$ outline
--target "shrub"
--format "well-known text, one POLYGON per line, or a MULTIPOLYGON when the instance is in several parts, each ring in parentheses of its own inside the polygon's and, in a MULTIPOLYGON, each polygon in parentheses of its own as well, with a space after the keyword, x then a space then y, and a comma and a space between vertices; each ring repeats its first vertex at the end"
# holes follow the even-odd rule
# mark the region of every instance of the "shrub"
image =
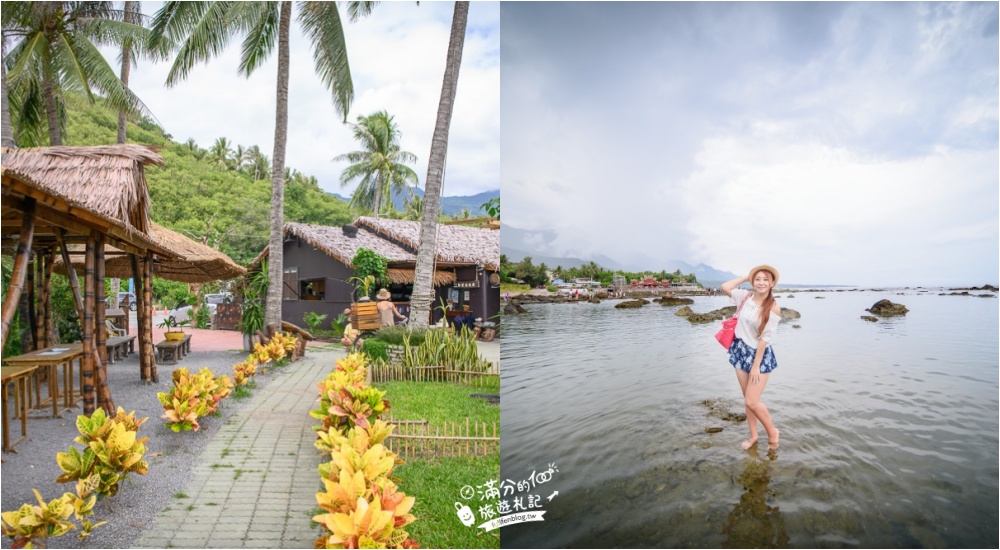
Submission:
POLYGON ((108 418, 101 408, 88 417, 84 415, 78 415, 76 425, 80 434, 74 441, 87 446, 81 454, 74 446, 64 453, 57 453, 56 460, 63 473, 55 481, 62 483, 78 480, 88 480, 88 493, 92 491, 99 499, 117 494, 119 483, 131 473, 142 475, 148 473, 148 464, 142 459, 146 449, 144 444, 149 438, 137 436, 137 431, 147 419, 136 420, 134 412, 126 414, 120 406, 115 417, 108 418))
POLYGON ((424 341, 427 330, 426 328, 413 328, 403 325, 382 328, 376 334, 374 338, 392 345, 403 346, 408 340, 411 346, 415 346, 419 345, 424 341))
POLYGON ((320 315, 313 311, 311 311, 306 313, 304 317, 304 321, 310 328, 312 332, 318 331, 321 327, 323 321, 329 316, 325 314, 320 315))
POLYGON ((186 368, 181 368, 174 371, 173 376, 174 385, 171 391, 158 393, 157 396, 164 408, 165 412, 161 417, 167 420, 166 424, 173 432, 199 430, 198 418, 214 413, 217 409, 221 400, 230 394, 234 385, 227 375, 215 376, 209 368, 204 368, 197 374, 192 376, 186 368))
POLYGON ((388 355, 387 348, 389 344, 380 340, 372 338, 364 339, 364 342, 362 348, 362 352, 367 356, 373 360, 377 360, 388 361, 388 355))

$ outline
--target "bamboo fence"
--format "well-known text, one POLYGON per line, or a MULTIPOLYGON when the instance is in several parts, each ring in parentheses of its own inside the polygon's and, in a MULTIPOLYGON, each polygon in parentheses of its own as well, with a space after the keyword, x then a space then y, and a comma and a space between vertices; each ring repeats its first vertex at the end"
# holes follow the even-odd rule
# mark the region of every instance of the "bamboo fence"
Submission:
POLYGON ((388 420, 387 422, 396 426, 393 432, 385 442, 387 448, 402 458, 461 456, 478 456, 499 453, 499 428, 497 423, 472 422, 467 418, 464 424, 451 422, 441 426, 431 427, 427 421, 402 421, 388 420))
POLYGON ((377 364, 368 366, 372 384, 396 381, 421 381, 444 382, 469 385, 476 387, 499 386, 499 368, 495 363, 488 371, 482 372, 459 370, 450 370, 440 366, 408 367, 400 365, 384 364, 377 364))

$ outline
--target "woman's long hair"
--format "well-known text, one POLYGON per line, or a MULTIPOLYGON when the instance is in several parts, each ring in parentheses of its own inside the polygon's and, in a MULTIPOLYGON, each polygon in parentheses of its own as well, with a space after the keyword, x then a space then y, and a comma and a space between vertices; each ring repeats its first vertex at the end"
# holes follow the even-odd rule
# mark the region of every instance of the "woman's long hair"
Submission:
MULTIPOLYGON (((763 303, 759 315, 759 322, 758 339, 762 335, 768 321, 770 313, 775 303, 772 286, 769 290, 768 294, 763 303)), ((756 275, 758 273, 762 271, 768 274, 770 280, 773 284, 774 278, 774 274, 767 270, 761 269, 751 275, 751 287, 753 284, 753 279, 756 275)))

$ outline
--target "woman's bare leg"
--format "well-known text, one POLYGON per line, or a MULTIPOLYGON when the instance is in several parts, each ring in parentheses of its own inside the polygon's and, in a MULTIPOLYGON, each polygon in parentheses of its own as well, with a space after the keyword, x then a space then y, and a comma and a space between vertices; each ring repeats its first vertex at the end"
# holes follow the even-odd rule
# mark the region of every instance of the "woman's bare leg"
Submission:
MULTIPOLYGON (((755 384, 751 383, 746 384, 744 393, 745 403, 748 413, 748 420, 751 411, 764 427, 768 437, 768 445, 769 449, 774 450, 778 448, 780 432, 775 428, 767 408, 760 400, 761 395, 766 385, 769 378, 769 374, 761 374, 759 382, 755 384)), ((749 375, 736 369, 748 379, 749 375)))
MULTIPOLYGON (((758 441, 758 419, 750 407, 745 405, 745 411, 750 434, 749 438, 741 443, 741 448, 746 450, 753 446, 758 441)), ((739 381, 742 393, 746 402, 746 394, 749 378, 749 374, 738 368, 734 368, 739 381)))

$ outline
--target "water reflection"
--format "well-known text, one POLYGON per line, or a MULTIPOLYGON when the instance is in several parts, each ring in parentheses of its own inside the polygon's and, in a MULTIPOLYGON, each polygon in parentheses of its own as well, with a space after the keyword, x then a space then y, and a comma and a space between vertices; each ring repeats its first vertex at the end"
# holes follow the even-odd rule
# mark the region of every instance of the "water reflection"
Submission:
POLYGON ((743 485, 745 490, 739 501, 728 515, 721 532, 726 536, 722 544, 722 548, 788 548, 789 539, 779 508, 768 504, 768 500, 776 498, 775 492, 769 488, 772 462, 777 459, 777 451, 768 451, 766 460, 760 457, 756 445, 748 451, 749 456, 743 461, 743 470, 736 480, 743 485))

